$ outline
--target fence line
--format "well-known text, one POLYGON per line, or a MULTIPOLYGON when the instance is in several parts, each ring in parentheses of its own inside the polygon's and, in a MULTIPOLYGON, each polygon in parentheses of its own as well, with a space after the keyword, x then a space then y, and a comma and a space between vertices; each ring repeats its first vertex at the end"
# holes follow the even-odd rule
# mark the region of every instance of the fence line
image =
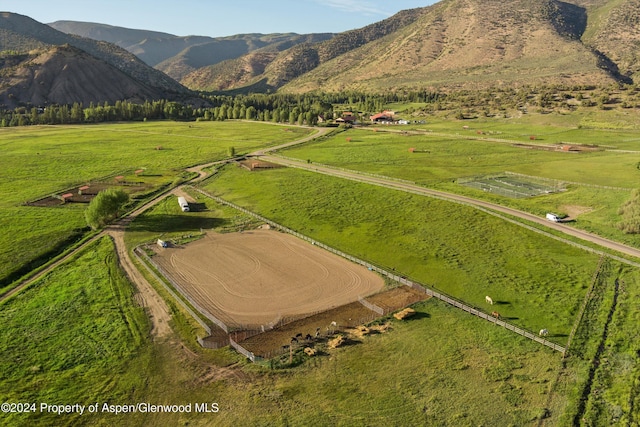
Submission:
POLYGON ((604 256, 601 256, 598 263, 597 267, 592 277, 591 283, 589 288, 586 294, 580 309, 568 338, 565 352, 564 357, 568 355, 569 348, 576 332, 582 320, 584 313, 593 293, 593 291, 600 275, 603 266, 604 260, 604 256))
POLYGON ((228 335, 225 339, 221 340, 217 340, 213 342, 211 342, 213 341, 206 339, 211 337, 212 336, 208 337, 202 338, 198 336, 196 338, 201 347, 211 349, 219 349, 224 347, 230 344, 229 340, 228 339, 228 335))
POLYGON ((209 193, 202 189, 191 187, 196 191, 224 205, 229 206, 268 224, 273 227, 282 231, 290 234, 328 251, 351 261, 357 264, 363 265, 369 269, 398 282, 411 287, 430 296, 438 299, 474 315, 501 326, 525 337, 565 354, 566 348, 538 336, 530 332, 488 315, 480 310, 469 306, 446 295, 432 290, 416 282, 409 280, 405 277, 390 272, 378 266, 345 253, 281 225, 262 216, 209 193))
POLYGON ((368 301, 361 297, 359 297, 358 300, 360 304, 382 316, 386 314, 384 309, 368 301))
POLYGON ((249 351, 243 347, 235 341, 230 337, 229 336, 230 345, 237 351, 245 356, 253 362, 254 362, 262 360, 259 356, 255 356, 255 354, 249 351))
POLYGON ((551 181, 555 183, 576 185, 586 187, 604 189, 616 190, 620 190, 624 191, 633 190, 630 188, 618 187, 597 185, 563 180, 558 180, 550 178, 537 177, 524 174, 507 171, 503 172, 508 175, 517 176, 532 179, 551 181))
POLYGON ((146 270, 155 278, 174 299, 205 329, 210 336, 212 333, 211 327, 208 325, 180 298, 175 293, 162 279, 158 277, 156 273, 151 269, 147 263, 148 262, 154 265, 156 264, 151 261, 147 254, 138 247, 136 247, 133 252, 136 257, 141 264, 145 266, 146 270), (141 259, 141 254, 144 260, 141 259))

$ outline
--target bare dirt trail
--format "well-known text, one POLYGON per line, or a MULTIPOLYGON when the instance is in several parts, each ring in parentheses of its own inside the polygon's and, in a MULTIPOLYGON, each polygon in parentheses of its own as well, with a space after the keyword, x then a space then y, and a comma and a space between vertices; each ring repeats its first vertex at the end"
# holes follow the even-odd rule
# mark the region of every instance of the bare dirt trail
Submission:
POLYGON ((127 249, 124 239, 125 229, 120 226, 108 227, 107 233, 113 239, 120 264, 130 282, 135 285, 138 292, 135 297, 139 302, 147 311, 152 324, 151 335, 159 338, 168 336, 171 332, 170 324, 171 316, 169 308, 164 300, 134 265, 127 249))
MULTIPOLYGON (((563 233, 630 256, 640 259, 640 249, 607 239, 588 232, 571 227, 565 224, 552 222, 532 214, 488 202, 454 194, 429 189, 412 184, 367 175, 349 171, 341 170, 269 155, 263 155, 260 159, 270 162, 352 180, 408 192, 457 202, 506 214, 539 224, 549 228, 563 233)), ((633 265, 640 266, 640 264, 632 263, 633 265)))

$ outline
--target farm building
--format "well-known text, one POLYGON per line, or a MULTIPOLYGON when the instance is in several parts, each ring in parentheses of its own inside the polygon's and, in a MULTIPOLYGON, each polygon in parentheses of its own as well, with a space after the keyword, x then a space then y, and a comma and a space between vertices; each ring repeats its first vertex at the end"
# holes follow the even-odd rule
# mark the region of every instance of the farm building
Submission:
POLYGON ((394 112, 392 111, 386 110, 382 112, 371 116, 370 115, 370 120, 375 123, 388 122, 393 122, 394 118, 394 112))

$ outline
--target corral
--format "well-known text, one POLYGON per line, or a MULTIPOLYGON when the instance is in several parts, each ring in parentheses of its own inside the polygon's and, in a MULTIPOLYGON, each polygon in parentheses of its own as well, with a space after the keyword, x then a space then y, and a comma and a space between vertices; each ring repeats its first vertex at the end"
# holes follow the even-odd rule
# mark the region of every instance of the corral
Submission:
POLYGON ((209 234, 204 238, 186 245, 168 248, 153 248, 158 253, 152 258, 183 295, 196 304, 205 316, 222 321, 229 330, 270 328, 274 325, 301 318, 355 301, 359 298, 378 292, 384 287, 384 280, 373 272, 289 235, 269 230, 254 230, 239 233, 219 234, 209 234))

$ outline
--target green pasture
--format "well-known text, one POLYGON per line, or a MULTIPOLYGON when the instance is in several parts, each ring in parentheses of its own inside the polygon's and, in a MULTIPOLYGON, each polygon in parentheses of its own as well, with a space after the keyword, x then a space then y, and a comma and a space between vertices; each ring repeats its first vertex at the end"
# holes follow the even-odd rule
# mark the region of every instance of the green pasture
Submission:
MULTIPOLYGON (((74 261, 63 265, 36 282, 32 287, 3 303, 0 312, 2 323, 0 353, 0 394, 3 402, 48 402, 60 404, 97 402, 106 398, 118 400, 144 396, 146 379, 138 373, 147 361, 149 322, 143 310, 133 303, 133 290, 119 269, 113 247, 108 239, 104 239, 85 250, 74 261)), ((2 423, 9 425, 32 425, 37 420, 51 424, 60 424, 58 415, 16 414, 2 414, 2 423)), ((63 424, 77 420, 77 416, 69 416, 63 424)))
POLYGON ((464 177, 498 173, 508 171, 546 178, 594 185, 635 188, 640 180, 640 144, 638 153, 603 152, 579 153, 552 152, 515 147, 510 144, 476 139, 471 140, 465 139, 463 134, 409 134, 355 129, 344 132, 315 144, 308 144, 283 151, 284 155, 355 170, 386 175, 429 185, 434 185, 464 177), (423 152, 410 152, 411 147, 423 152))
POLYGON ((336 248, 412 278, 489 312, 497 310, 507 319, 530 330, 550 329, 554 341, 564 344, 597 263, 597 257, 501 220, 466 206, 292 169, 279 169, 252 173, 238 168, 227 168, 206 186, 209 191, 336 248), (490 307, 483 301, 487 294, 499 303, 490 307))
POLYGON ((168 185, 183 173, 183 169, 189 166, 227 158, 229 147, 234 147, 238 154, 294 140, 310 133, 310 129, 248 122, 195 122, 191 123, 173 122, 143 122, 137 123, 72 126, 43 126, 0 129, 0 189, 3 195, 0 205, 0 268, 0 288, 9 284, 24 266, 59 251, 59 246, 80 232, 86 226, 83 215, 84 207, 73 204, 52 208, 22 206, 24 202, 63 191, 77 184, 84 184, 101 177, 123 174, 127 180, 141 181, 152 186, 168 185), (145 170, 138 178, 132 173, 140 168, 145 170))
POLYGON ((259 226, 261 223, 236 210, 229 207, 220 205, 199 193, 192 191, 192 195, 195 199, 195 203, 190 203, 190 212, 182 212, 177 202, 177 198, 171 195, 135 219, 129 226, 125 235, 125 239, 129 247, 134 247, 140 244, 154 242, 158 239, 178 242, 192 238, 196 238, 206 232, 230 232, 259 226))
POLYGON ((630 197, 631 189, 640 186, 640 153, 605 151, 575 154, 518 148, 506 143, 477 140, 466 140, 441 130, 436 134, 415 135, 365 130, 350 130, 316 143, 312 143, 282 151, 283 155, 304 160, 367 173, 371 173, 408 180, 426 186, 489 201, 527 211, 543 216, 547 212, 565 213, 576 205, 583 212, 574 226, 588 230, 636 246, 640 245, 638 236, 624 234, 614 227, 619 220, 617 209, 630 197), (554 194, 516 200, 477 189, 471 189, 459 184, 458 179, 467 180, 472 178, 505 173, 506 171, 532 176, 534 181, 540 178, 577 183, 568 185, 567 191, 554 194), (409 148, 415 148, 417 152, 411 153, 409 148), (603 187, 615 187, 621 189, 612 189, 603 187))

